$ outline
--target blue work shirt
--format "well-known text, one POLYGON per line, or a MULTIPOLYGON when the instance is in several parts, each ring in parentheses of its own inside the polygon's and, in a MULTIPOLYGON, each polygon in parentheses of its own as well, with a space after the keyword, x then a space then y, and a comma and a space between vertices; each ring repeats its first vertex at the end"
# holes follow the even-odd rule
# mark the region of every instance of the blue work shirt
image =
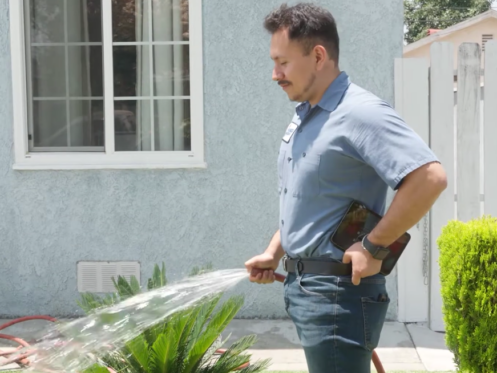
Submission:
POLYGON ((401 119, 391 106, 371 93, 350 82, 348 75, 343 71, 331 84, 318 104, 312 109, 307 101, 297 105, 295 114, 283 137, 278 158, 278 166, 280 205, 280 231, 282 247, 290 257, 308 257, 325 256, 341 260, 344 253, 332 245, 330 238, 353 199, 358 200, 380 215, 384 215, 388 186, 396 191, 404 177, 424 164, 438 160, 426 143, 401 119))

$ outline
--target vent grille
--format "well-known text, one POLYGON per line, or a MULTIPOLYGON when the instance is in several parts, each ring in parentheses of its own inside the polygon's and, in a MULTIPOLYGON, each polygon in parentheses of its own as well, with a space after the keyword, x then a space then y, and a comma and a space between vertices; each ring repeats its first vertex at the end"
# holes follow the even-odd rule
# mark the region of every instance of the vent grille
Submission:
POLYGON ((483 34, 482 37, 482 51, 485 51, 485 45, 488 41, 493 40, 493 34, 483 34))
POLYGON ((131 276, 135 276, 140 285, 140 262, 99 262, 95 261, 93 262, 78 262, 77 266, 78 292, 105 293, 114 292, 115 288, 112 279, 113 278, 117 281, 118 276, 123 276, 129 283, 131 276))

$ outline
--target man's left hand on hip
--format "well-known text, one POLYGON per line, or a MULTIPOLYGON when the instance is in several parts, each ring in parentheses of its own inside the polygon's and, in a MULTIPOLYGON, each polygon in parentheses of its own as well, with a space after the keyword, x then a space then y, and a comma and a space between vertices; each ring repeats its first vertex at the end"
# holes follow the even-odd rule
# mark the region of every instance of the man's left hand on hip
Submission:
POLYGON ((359 285, 362 278, 369 277, 375 275, 379 273, 381 269, 382 261, 374 258, 368 251, 364 249, 361 242, 357 242, 348 249, 344 254, 343 259, 343 263, 352 263, 352 283, 355 285, 359 285))

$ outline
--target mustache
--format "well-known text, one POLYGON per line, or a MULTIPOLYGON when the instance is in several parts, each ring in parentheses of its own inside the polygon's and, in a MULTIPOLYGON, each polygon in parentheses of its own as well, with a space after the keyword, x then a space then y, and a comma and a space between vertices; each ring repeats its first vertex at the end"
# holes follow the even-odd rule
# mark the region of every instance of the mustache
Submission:
POLYGON ((282 84, 286 84, 290 85, 291 83, 289 81, 283 80, 281 81, 278 82, 278 83, 281 87, 282 84))

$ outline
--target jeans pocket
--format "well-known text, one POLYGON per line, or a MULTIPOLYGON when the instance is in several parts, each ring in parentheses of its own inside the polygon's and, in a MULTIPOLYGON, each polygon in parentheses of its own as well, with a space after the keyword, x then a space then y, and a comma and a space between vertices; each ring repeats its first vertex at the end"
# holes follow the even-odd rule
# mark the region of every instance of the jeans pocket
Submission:
POLYGON ((331 276, 324 276, 318 275, 304 274, 297 280, 300 289, 302 292, 308 295, 325 297, 329 298, 331 297, 335 297, 337 292, 337 288, 336 281, 334 282, 331 276))
POLYGON ((372 352, 378 345, 383 326, 388 308, 391 300, 386 296, 384 301, 375 300, 369 297, 361 297, 364 322, 364 329, 365 347, 372 352))

